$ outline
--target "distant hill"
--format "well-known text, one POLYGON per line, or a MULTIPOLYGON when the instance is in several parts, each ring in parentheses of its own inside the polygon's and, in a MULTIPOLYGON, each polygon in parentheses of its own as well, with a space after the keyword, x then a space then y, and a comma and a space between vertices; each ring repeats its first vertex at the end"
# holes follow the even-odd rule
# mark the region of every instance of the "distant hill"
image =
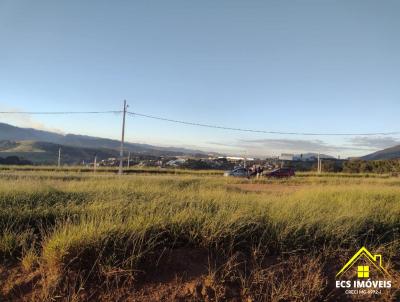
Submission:
MULTIPOLYGON (((2 144, 14 144, 21 141, 39 142, 43 143, 45 142, 59 145, 83 148, 96 149, 110 149, 106 152, 112 152, 109 150, 119 150, 120 145, 120 141, 111 139, 81 135, 69 134, 65 135, 52 132, 39 130, 30 128, 22 128, 3 123, 0 123, 0 150, 6 151, 5 146, 9 151, 11 146, 1 145, 2 144)), ((201 151, 182 148, 170 147, 160 147, 146 144, 130 143, 129 142, 125 144, 125 150, 138 154, 157 156, 161 156, 200 155, 205 155, 205 153, 201 151)), ((26 144, 20 144, 14 147, 11 152, 27 152, 22 148, 26 148, 26 144)), ((35 148, 38 146, 32 143, 29 148, 35 148)))
POLYGON ((379 160, 396 159, 400 159, 400 145, 392 147, 382 150, 378 151, 368 155, 361 157, 360 158, 360 159, 365 160, 379 160))
POLYGON ((99 160, 119 156, 118 150, 99 148, 85 148, 74 146, 68 146, 46 142, 28 141, 21 141, 17 142, 13 141, 0 141, 0 157, 17 156, 35 163, 44 164, 53 164, 57 163, 58 157, 58 151, 61 146, 62 153, 62 164, 75 164, 82 163, 82 161, 88 162, 92 162, 96 154, 99 160))

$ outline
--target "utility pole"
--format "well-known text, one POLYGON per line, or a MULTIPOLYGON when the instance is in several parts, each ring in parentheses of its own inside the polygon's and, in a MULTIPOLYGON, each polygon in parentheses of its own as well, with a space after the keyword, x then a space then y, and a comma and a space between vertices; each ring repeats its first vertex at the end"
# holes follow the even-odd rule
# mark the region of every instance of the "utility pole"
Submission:
POLYGON ((125 119, 126 113, 128 106, 126 103, 126 100, 124 100, 123 116, 122 127, 121 148, 120 146, 120 162, 118 174, 121 175, 122 175, 123 171, 123 154, 124 144, 125 126, 125 119))
POLYGON ((127 166, 128 170, 130 166, 130 154, 131 154, 129 150, 128 155, 128 159, 127 166))
POLYGON ((97 155, 95 155, 94 160, 94 167, 93 165, 94 170, 92 171, 96 172, 97 164, 97 155))
POLYGON ((321 165, 320 160, 320 153, 318 153, 317 162, 317 170, 319 174, 320 172, 320 168, 321 170, 320 163, 321 165))
POLYGON ((61 147, 59 147, 58 154, 58 168, 60 168, 61 162, 61 147))

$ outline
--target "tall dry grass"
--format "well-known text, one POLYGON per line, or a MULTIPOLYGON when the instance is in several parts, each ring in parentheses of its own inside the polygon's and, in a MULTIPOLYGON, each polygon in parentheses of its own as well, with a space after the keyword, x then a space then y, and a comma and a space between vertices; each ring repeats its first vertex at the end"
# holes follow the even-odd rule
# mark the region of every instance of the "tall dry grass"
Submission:
MULTIPOLYGON (((367 177, 359 178, 342 176, 326 177, 309 176, 285 180, 248 180, 196 175, 163 175, 129 176, 97 175, 68 172, 46 172, 37 173, 13 172, 0 175, 0 258, 3 263, 21 262, 26 269, 37 267, 42 271, 45 293, 49 297, 70 291, 77 292, 89 280, 103 281, 113 272, 118 271, 135 280, 141 276, 140 272, 155 266, 164 253, 183 247, 204 249, 226 262, 238 253, 246 258, 248 268, 235 271, 235 280, 243 290, 239 295, 251 297, 277 297, 282 293, 282 300, 292 294, 286 287, 279 289, 279 273, 284 279, 284 267, 280 265, 274 274, 263 266, 263 259, 288 255, 312 255, 318 260, 321 254, 328 258, 327 251, 343 252, 349 254, 364 245, 377 250, 384 249, 386 257, 395 259, 399 246, 400 208, 400 180, 396 178, 367 177), (281 186, 282 190, 249 191, 237 186, 244 184, 281 186), (275 281, 276 286, 262 292, 266 284, 275 281), (296 190, 286 191, 287 186, 293 186, 296 190)), ((313 282, 306 290, 314 297, 319 297, 326 285, 319 271, 313 275, 308 275, 296 260, 294 264, 299 273, 313 282)), ((298 285, 290 286, 299 293, 303 290, 298 285)), ((297 301, 307 301, 300 297, 297 301)))

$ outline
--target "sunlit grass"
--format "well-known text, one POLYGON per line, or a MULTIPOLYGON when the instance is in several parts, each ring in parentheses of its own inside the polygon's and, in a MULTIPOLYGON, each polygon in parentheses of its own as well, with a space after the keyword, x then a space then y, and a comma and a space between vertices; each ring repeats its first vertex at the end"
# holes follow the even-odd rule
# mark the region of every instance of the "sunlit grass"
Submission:
POLYGON ((53 283, 57 284, 70 269, 86 274, 98 274, 111 267, 134 272, 145 259, 165 250, 181 247, 200 247, 223 255, 238 251, 249 253, 255 249, 265 255, 279 255, 299 250, 314 251, 327 249, 352 250, 363 245, 374 247, 385 246, 387 254, 394 254, 399 247, 400 207, 400 178, 331 176, 325 177, 312 175, 285 180, 251 180, 199 175, 95 175, 86 173, 44 171, 37 173, 16 171, 0 175, 0 261, 22 261, 23 266, 29 268, 38 262, 53 283), (249 191, 241 185, 272 186, 278 186, 282 191, 255 190, 249 191), (295 191, 284 191, 291 186, 297 187, 295 191))

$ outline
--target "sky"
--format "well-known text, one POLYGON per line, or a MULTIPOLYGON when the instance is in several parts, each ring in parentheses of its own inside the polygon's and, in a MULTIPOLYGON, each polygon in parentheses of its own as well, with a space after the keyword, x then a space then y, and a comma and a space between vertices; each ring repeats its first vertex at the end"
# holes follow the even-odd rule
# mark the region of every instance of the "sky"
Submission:
MULTIPOLYGON (((121 110, 125 98, 131 111, 174 119, 232 127, 286 132, 359 133, 400 131, 399 117, 400 113, 400 1, 341 0, 211 1, 160 1, 44 1, 0 0, 0 111, 90 111, 121 110)), ((127 141, 168 146, 180 146, 237 155, 269 156, 284 153, 320 152, 341 157, 364 155, 400 143, 400 135, 366 137, 362 135, 345 137, 278 135, 211 129, 153 120, 137 116, 127 116, 126 136, 127 141)), ((66 133, 84 134, 119 139, 121 130, 121 116, 117 114, 67 116, 11 115, 0 114, 0 122, 66 133)))

